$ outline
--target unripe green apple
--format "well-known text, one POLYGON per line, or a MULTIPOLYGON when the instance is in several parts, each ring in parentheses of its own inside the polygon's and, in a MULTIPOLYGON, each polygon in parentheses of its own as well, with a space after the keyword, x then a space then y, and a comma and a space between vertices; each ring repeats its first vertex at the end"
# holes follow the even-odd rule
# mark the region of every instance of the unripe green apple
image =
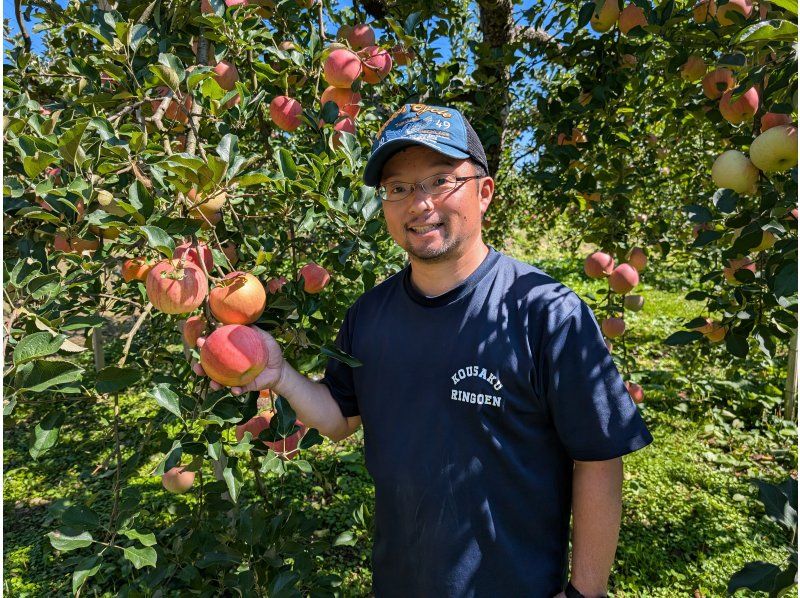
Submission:
POLYGON ((751 162, 762 171, 768 173, 785 171, 797 165, 798 161, 798 147, 797 128, 793 125, 783 125, 770 128, 759 135, 752 143, 750 147, 751 162))
POLYGON ((730 189, 741 194, 749 192, 754 188, 759 176, 758 170, 744 154, 736 150, 728 150, 719 156, 715 161, 712 168, 712 178, 717 187, 730 189))

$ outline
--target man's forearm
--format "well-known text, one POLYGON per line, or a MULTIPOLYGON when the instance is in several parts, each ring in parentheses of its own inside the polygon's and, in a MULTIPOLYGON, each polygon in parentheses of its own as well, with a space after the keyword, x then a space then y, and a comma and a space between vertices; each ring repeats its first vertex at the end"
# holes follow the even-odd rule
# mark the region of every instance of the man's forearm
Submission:
POLYGON ((607 461, 587 462, 576 461, 573 473, 573 497, 572 501, 573 519, 571 580, 576 589, 587 597, 598 596, 605 593, 618 542, 622 506, 621 497, 623 474, 622 458, 607 461))
POLYGON ((280 381, 273 387, 273 391, 283 396, 288 400, 298 417, 306 426, 315 428, 322 434, 334 440, 338 440, 346 426, 347 422, 338 405, 332 397, 329 390, 325 385, 315 382, 300 374, 289 363, 284 363, 280 381))

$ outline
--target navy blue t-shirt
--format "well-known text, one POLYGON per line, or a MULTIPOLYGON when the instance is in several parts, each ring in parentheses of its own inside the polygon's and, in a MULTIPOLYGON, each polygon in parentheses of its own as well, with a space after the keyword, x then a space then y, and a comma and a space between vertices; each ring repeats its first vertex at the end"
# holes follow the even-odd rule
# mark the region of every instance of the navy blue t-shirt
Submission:
POLYGON ((647 446, 652 439, 610 356, 592 311, 575 293, 540 270, 491 249, 484 261, 462 284, 440 296, 428 299, 410 284, 410 265, 360 297, 348 310, 336 343, 364 364, 356 369, 331 358, 323 380, 345 416, 362 416, 366 466, 375 483, 375 533, 373 551, 373 587, 377 597, 428 598, 507 596, 552 598, 566 584, 573 460, 609 460, 647 446))

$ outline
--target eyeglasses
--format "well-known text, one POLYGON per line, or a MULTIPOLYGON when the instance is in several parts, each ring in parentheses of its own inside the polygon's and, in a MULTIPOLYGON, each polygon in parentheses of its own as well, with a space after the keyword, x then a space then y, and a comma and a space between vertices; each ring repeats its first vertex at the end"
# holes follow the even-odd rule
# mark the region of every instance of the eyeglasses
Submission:
POLYGON ((378 187, 377 192, 381 200, 389 202, 394 202, 399 201, 409 196, 415 189, 417 185, 430 195, 440 195, 446 193, 455 189, 459 184, 472 179, 483 178, 481 175, 459 177, 452 174, 437 174, 426 178, 416 183, 412 183, 393 181, 385 184, 378 187))

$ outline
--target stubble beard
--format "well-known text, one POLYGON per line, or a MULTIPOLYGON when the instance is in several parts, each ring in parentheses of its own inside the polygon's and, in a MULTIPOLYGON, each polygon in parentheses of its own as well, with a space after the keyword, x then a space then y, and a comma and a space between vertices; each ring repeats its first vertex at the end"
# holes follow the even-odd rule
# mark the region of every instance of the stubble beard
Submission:
POLYGON ((412 242, 408 241, 406 249, 407 253, 420 261, 431 264, 445 262, 451 260, 455 255, 461 244, 461 239, 448 235, 445 224, 444 230, 443 241, 441 245, 437 247, 432 247, 419 250, 415 249, 412 242))

